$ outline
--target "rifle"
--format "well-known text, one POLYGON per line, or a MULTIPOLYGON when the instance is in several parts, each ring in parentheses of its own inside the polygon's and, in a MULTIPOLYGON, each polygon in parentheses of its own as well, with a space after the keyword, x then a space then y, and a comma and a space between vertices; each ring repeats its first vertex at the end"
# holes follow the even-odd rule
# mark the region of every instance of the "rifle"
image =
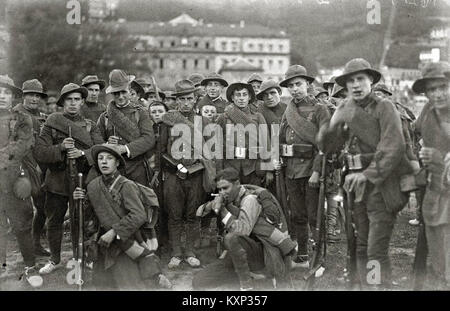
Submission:
MULTIPOLYGON (((77 210, 78 214, 78 228, 79 230, 78 239, 77 258, 76 258, 79 269, 79 273, 77 275, 76 279, 76 283, 78 286, 78 290, 82 291, 82 286, 84 282, 83 274, 84 270, 85 261, 84 254, 84 221, 83 204, 83 200, 79 199, 76 203, 77 210)), ((78 177, 78 187, 82 189, 83 181, 83 174, 79 172, 78 177)))
MULTIPOLYGON (((68 193, 73 193, 76 187, 76 181, 78 172, 77 168, 76 159, 71 159, 66 155, 66 162, 67 172, 66 170, 68 185, 68 193)), ((70 216, 72 220, 70 224, 75 223, 76 216, 76 212, 74 202, 73 196, 69 195, 69 198, 70 216)), ((72 131, 70 125, 68 128, 68 132, 69 138, 72 138, 72 131)), ((75 259, 76 255, 76 251, 77 250, 73 249, 73 256, 75 259)), ((72 240, 76 237, 73 237, 72 239, 72 240)))
POLYGON ((155 78, 152 76, 151 78, 154 90, 155 90, 155 93, 157 101, 161 101, 161 98, 160 98, 156 82, 155 78))
POLYGON ((311 267, 307 274, 303 277, 306 282, 306 289, 310 290, 314 284, 315 277, 311 277, 316 274, 320 268, 324 268, 324 260, 325 254, 321 255, 322 251, 326 252, 325 240, 325 218, 324 220, 325 212, 325 188, 326 168, 327 156, 321 150, 320 153, 322 156, 321 169, 320 184, 319 199, 317 215, 316 226, 313 233, 314 241, 313 247, 314 251, 310 267, 311 267))
MULTIPOLYGON (((286 193, 286 189, 284 177, 282 170, 282 169, 278 170, 275 170, 276 193, 277 198, 282 208, 283 212, 285 216, 288 227, 288 229, 291 229, 290 218, 289 206, 288 205, 286 193)), ((281 162, 281 157, 280 160, 281 162)))
POLYGON ((413 290, 417 291, 422 290, 423 286, 426 276, 426 268, 428 252, 428 248, 425 227, 423 220, 422 213, 422 206, 424 195, 425 189, 421 188, 420 190, 420 214, 419 221, 420 221, 418 234, 413 267, 414 281, 413 286, 413 290))

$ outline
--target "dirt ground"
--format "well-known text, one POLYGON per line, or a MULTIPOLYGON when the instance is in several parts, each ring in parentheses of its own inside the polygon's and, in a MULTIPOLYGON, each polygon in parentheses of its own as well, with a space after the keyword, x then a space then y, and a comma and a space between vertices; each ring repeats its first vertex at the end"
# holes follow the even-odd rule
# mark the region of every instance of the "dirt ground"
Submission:
MULTIPOLYGON (((391 290, 411 290, 412 284, 412 267, 418 228, 408 224, 408 220, 414 218, 415 212, 404 209, 398 217, 391 243, 390 254, 394 280, 396 284, 391 290)), ((341 242, 328 245, 326 261, 326 269, 322 277, 316 278, 314 289, 319 290, 346 290, 346 286, 340 281, 345 265, 346 244, 344 232, 341 234, 341 242)), ((31 290, 24 280, 20 278, 23 267, 23 262, 15 241, 12 237, 8 247, 7 269, 0 276, 0 290, 31 290)), ((165 269, 165 273, 174 285, 173 290, 182 291, 192 290, 192 278, 197 269, 192 269, 184 263, 176 270, 165 269)), ((66 280, 68 270, 61 268, 50 275, 44 276, 44 285, 39 290, 51 291, 76 290, 75 285, 69 285, 66 280)), ((211 247, 197 250, 197 254, 203 266, 216 260, 216 238, 211 234, 211 247)), ((276 290, 303 290, 305 285, 303 277, 307 271, 303 269, 293 270, 291 274, 292 283, 276 290)), ((62 260, 64 264, 69 260, 72 254, 69 234, 65 233, 63 244, 62 260)), ((256 284, 256 289, 269 290, 274 290, 269 280, 262 280, 256 284)), ((90 272, 89 270, 86 277, 87 281, 85 290, 96 290, 89 284, 90 272)), ((162 262, 167 263, 170 259, 167 251, 162 257, 162 262)), ((47 258, 38 258, 38 264, 43 267, 47 258)), ((221 288, 219 284, 217 289, 226 290, 236 290, 239 288, 221 288)), ((428 286, 426 289, 433 289, 428 286)))

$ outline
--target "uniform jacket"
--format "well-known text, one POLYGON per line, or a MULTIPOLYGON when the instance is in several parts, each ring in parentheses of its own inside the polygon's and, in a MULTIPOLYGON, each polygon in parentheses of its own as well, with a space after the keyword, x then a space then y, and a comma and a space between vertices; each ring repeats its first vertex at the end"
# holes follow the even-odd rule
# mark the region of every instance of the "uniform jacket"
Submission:
POLYGON ((214 101, 208 96, 210 95, 206 95, 197 103, 197 107, 199 108, 205 105, 211 105, 216 107, 217 111, 218 114, 222 114, 225 110, 225 109, 230 103, 226 100, 220 97, 220 98, 214 101))
POLYGON ((98 102, 99 103, 91 103, 85 102, 81 107, 80 112, 81 114, 84 118, 92 120, 92 121, 97 122, 98 119, 102 113, 106 110, 106 106, 102 103, 98 102))
MULTIPOLYGON (((292 99, 292 101, 297 107, 299 114, 314 124, 318 131, 329 119, 330 117, 327 107, 319 103, 319 101, 313 97, 308 96, 304 98, 297 104, 292 99)), ((318 152, 317 146, 314 146, 315 151, 313 159, 289 158, 285 158, 286 168, 286 174, 287 178, 294 179, 310 177, 313 171, 320 172, 320 162, 321 158, 318 152)), ((311 142, 306 141, 296 134, 294 130, 289 125, 284 114, 281 122, 280 133, 280 144, 311 144, 311 142)))
POLYGON ((440 159, 429 165, 429 176, 430 181, 427 186, 425 195, 422 206, 424 220, 427 225, 432 226, 436 226, 446 224, 450 224, 450 188, 448 168, 450 164, 450 133, 446 132, 440 124, 440 120, 436 110, 429 102, 423 109, 421 114, 416 122, 416 129, 421 135, 423 139, 423 143, 424 147, 435 148, 440 152, 440 159), (444 157, 448 157, 445 164, 444 157))
POLYGON ((72 124, 72 136, 75 140, 75 147, 84 151, 85 155, 77 159, 77 169, 86 175, 94 162, 91 155, 90 149, 93 145, 105 143, 95 123, 78 115, 74 117, 63 113, 56 112, 50 115, 44 124, 35 146, 34 151, 34 156, 37 161, 45 164, 49 164, 45 179, 46 190, 56 194, 67 196, 69 190, 66 175, 66 152, 61 148, 61 144, 64 139, 68 137, 68 125, 72 124))

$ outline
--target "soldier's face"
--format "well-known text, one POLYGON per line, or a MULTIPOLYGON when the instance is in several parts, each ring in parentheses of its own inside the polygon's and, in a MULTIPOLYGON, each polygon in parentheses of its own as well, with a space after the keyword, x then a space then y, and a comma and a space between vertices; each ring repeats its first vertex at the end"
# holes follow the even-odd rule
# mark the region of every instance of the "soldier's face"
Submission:
POLYGON ((164 102, 170 111, 171 110, 176 110, 178 109, 178 105, 175 99, 173 98, 166 98, 165 97, 164 102))
POLYGON ((279 104, 280 100, 280 95, 277 89, 276 88, 272 88, 267 90, 263 93, 263 99, 265 106, 270 107, 274 107, 279 104))
POLYGON ((80 110, 81 105, 83 101, 82 94, 78 92, 73 92, 65 96, 64 103, 64 112, 73 115, 78 114, 80 110))
POLYGON ((427 81, 425 88, 425 93, 428 98, 435 108, 440 109, 450 109, 450 81, 442 78, 443 79, 435 79, 427 81))
POLYGON ((114 174, 117 170, 120 164, 119 160, 114 156, 111 154, 107 152, 99 152, 97 160, 99 169, 102 175, 109 175, 114 174))
POLYGON ((318 99, 322 100, 326 100, 328 96, 326 93, 322 93, 318 95, 317 98, 318 99))
POLYGON ((194 93, 190 93, 190 94, 179 96, 176 99, 177 104, 179 108, 179 111, 184 112, 192 112, 195 102, 195 98, 194 93))
POLYGON ((220 96, 222 92, 223 86, 220 82, 216 81, 209 81, 206 86, 206 93, 212 98, 216 98, 220 96))
POLYGON ((93 83, 95 84, 91 84, 87 85, 88 95, 86 100, 89 102, 93 103, 97 103, 100 92, 100 86, 101 85, 93 83))
POLYGON ((114 97, 115 104, 120 108, 120 107, 124 107, 128 105, 129 104, 130 96, 130 90, 122 90, 124 91, 114 92, 112 93, 114 97))
POLYGON ((250 83, 250 84, 254 90, 256 94, 257 93, 260 91, 261 83, 262 82, 257 81, 253 81, 251 82, 250 83))
POLYGON ((233 202, 237 197, 239 193, 240 188, 240 184, 239 181, 231 182, 227 180, 221 179, 217 181, 217 189, 220 195, 222 195, 224 199, 228 202, 233 202))
POLYGON ((42 97, 40 94, 36 93, 28 93, 23 95, 23 104, 26 109, 32 110, 36 110, 38 109, 40 104, 41 104, 42 97))
POLYGON ((147 100, 149 103, 150 104, 157 100, 157 96, 156 93, 152 93, 148 94, 147 100))
POLYGON ((150 115, 152 119, 155 123, 159 123, 162 122, 162 118, 163 116, 166 112, 165 107, 162 105, 152 105, 154 106, 150 106, 150 115))
POLYGON ((217 114, 217 110, 215 106, 210 105, 206 105, 204 106, 203 106, 201 111, 201 115, 211 121, 213 121, 215 117, 217 114))
POLYGON ((300 77, 296 77, 288 81, 287 86, 288 89, 292 97, 295 98, 300 99, 306 96, 308 91, 308 85, 309 85, 308 81, 300 77))
POLYGON ((242 108, 246 108, 248 105, 250 100, 250 96, 248 90, 246 89, 242 89, 240 90, 235 90, 233 93, 232 98, 233 102, 237 107, 242 108))
POLYGON ((371 93, 372 83, 372 77, 365 73, 356 73, 358 74, 351 75, 348 79, 346 83, 347 89, 349 93, 349 94, 354 100, 358 101, 363 99, 371 93))
POLYGON ((133 89, 130 89, 130 102, 134 104, 137 104, 139 100, 139 95, 137 91, 133 89))
POLYGON ((5 88, 0 86, 0 109, 9 109, 12 105, 13 97, 13 93, 9 88, 5 88))

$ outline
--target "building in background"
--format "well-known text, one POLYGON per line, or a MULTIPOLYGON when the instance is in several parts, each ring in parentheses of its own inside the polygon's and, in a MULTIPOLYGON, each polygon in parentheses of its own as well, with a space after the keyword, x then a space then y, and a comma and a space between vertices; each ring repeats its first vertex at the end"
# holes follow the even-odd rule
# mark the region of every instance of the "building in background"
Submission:
MULTIPOLYGON (((135 50, 138 55, 138 64, 149 69, 147 74, 152 71, 160 87, 167 89, 173 87, 174 81, 185 78, 193 72, 205 73, 222 71, 233 82, 246 78, 253 72, 259 72, 263 77, 281 81, 290 64, 290 40, 285 32, 260 25, 247 25, 244 20, 237 24, 228 24, 206 23, 201 19, 197 20, 185 13, 167 22, 128 22, 121 20, 126 26, 130 34, 139 38, 139 43, 135 50)), ((135 74, 145 75, 146 71, 135 74)))

